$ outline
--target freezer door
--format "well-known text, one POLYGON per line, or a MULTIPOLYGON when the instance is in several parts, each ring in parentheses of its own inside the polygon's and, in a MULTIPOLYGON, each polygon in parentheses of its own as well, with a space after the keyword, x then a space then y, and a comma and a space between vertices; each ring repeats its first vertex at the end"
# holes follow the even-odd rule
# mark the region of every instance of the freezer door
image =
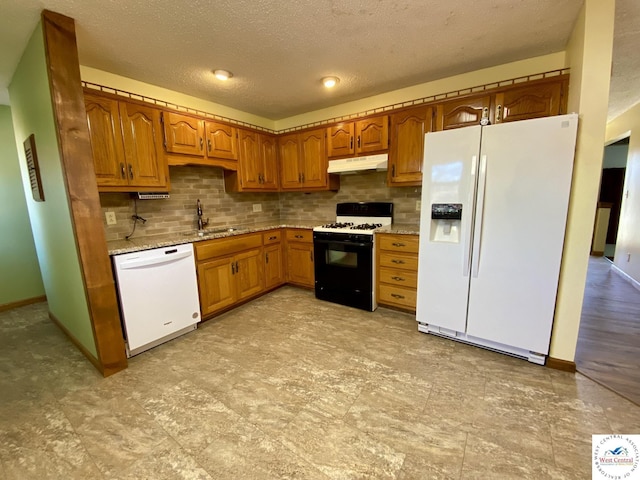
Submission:
POLYGON ((565 115, 489 126, 483 129, 474 241, 467 330, 468 335, 540 353, 547 354, 554 313, 572 174, 578 115, 565 115))
POLYGON ((418 279, 417 321, 430 327, 461 332, 465 332, 469 281, 471 238, 481 127, 478 126, 425 134, 425 140, 421 213, 418 279), (463 212, 458 216, 460 204, 463 212))

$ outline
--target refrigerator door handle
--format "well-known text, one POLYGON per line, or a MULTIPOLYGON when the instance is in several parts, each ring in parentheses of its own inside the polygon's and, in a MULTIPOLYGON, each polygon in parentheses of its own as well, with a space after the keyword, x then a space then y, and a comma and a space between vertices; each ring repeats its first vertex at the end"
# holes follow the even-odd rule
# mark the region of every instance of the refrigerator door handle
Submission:
POLYGON ((477 156, 473 154, 471 164, 471 170, 470 174, 471 180, 471 188, 470 188, 467 202, 469 213, 469 219, 464 238, 463 261, 463 276, 467 277, 470 273, 471 253, 471 245, 472 231, 474 223, 473 220, 474 217, 473 212, 475 208, 474 201, 476 194, 477 182, 476 178, 477 168, 477 156))
POLYGON ((478 277, 479 269, 483 222, 484 218, 484 204, 486 180, 487 168, 487 156, 482 154, 480 162, 478 185, 478 189, 476 209, 473 240, 472 263, 472 275, 474 278, 478 277))

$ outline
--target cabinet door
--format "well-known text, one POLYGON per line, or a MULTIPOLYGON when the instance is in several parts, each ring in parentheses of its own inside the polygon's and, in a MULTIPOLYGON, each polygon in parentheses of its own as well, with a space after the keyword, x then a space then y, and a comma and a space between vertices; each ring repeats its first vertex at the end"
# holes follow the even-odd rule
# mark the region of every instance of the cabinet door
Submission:
POLYGON ((117 100, 108 98, 89 95, 85 95, 85 104, 97 184, 101 186, 119 186, 128 184, 128 175, 126 171, 126 164, 123 147, 119 113, 117 100))
POLYGON ((241 300, 261 292, 264 288, 263 262, 262 255, 262 248, 260 248, 241 253, 235 256, 235 272, 237 288, 237 299, 241 300))
POLYGON ((265 275, 265 288, 267 289, 284 283, 284 275, 283 262, 282 247, 280 243, 264 247, 265 275))
POLYGON ((304 188, 309 188, 326 187, 328 176, 327 172, 328 166, 328 161, 326 153, 325 136, 325 129, 320 129, 307 132, 300 135, 300 140, 302 159, 302 183, 304 188))
POLYGON ((556 82, 515 88, 496 94, 495 123, 502 123, 535 118, 557 115, 561 114, 561 105, 562 83, 556 82))
POLYGON ((277 149, 276 138, 272 136, 260 134, 259 137, 259 145, 262 164, 262 188, 268 190, 277 191, 279 182, 277 155, 277 149))
POLYGON ((483 115, 489 118, 489 110, 491 102, 491 98, 488 94, 483 96, 471 97, 450 101, 437 105, 437 113, 436 128, 438 131, 475 125, 479 125, 483 115))
POLYGON ((387 115, 356 122, 356 153, 361 154, 365 154, 387 150, 389 145, 389 120, 387 115))
POLYGON ((301 188, 301 177, 298 135, 292 134, 279 137, 278 141, 280 157, 280 177, 282 189, 297 189, 301 188))
POLYGON ((302 243, 289 243, 287 251, 288 275, 288 279, 290 282, 305 286, 314 287, 314 278, 315 280, 314 269, 313 245, 302 243))
POLYGON ((162 147, 162 139, 160 115, 160 111, 151 107, 123 102, 119 102, 121 120, 123 135, 124 149, 130 185, 140 187, 167 187, 168 170, 162 147))
POLYGON ((258 134, 254 132, 246 130, 240 130, 239 135, 239 142, 240 150, 238 170, 239 170, 241 184, 243 188, 261 188, 261 172, 262 168, 260 154, 260 148, 258 138, 258 134))
POLYGON ((228 125, 207 121, 205 124, 205 132, 207 157, 216 158, 231 160, 238 160, 238 136, 236 128, 228 125))
POLYGON ((201 311, 203 316, 218 311, 234 304, 236 300, 236 285, 234 273, 235 271, 235 260, 231 257, 226 257, 219 259, 215 259, 199 263, 197 267, 201 311))
POLYGON ((354 122, 348 122, 346 123, 341 123, 327 128, 327 145, 328 157, 331 158, 347 157, 353 155, 355 151, 354 134, 354 122))
POLYGON ((392 186, 411 185, 420 185, 422 180, 422 169, 425 132, 431 131, 432 107, 420 107, 391 115, 391 145, 389 154, 388 177, 388 185, 392 186))
POLYGON ((189 155, 204 156, 204 121, 193 117, 169 112, 163 112, 162 117, 166 152, 189 155))

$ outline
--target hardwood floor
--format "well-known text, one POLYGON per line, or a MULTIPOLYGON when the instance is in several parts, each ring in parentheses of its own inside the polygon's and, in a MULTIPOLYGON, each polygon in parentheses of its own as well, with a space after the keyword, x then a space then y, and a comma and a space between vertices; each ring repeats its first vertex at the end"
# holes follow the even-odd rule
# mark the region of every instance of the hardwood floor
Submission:
POLYGON ((603 257, 590 257, 576 356, 577 371, 611 389, 640 406, 640 292, 611 269, 611 263, 603 257))

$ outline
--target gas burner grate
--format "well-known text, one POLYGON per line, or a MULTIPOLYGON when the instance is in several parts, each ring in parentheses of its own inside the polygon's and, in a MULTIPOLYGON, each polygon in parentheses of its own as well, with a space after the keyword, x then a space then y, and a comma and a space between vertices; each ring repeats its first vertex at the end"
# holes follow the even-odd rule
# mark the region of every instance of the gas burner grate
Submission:
POLYGON ((382 225, 381 223, 377 223, 373 224, 365 223, 366 224, 361 224, 349 227, 351 228, 349 229, 358 230, 372 230, 383 226, 382 225))

